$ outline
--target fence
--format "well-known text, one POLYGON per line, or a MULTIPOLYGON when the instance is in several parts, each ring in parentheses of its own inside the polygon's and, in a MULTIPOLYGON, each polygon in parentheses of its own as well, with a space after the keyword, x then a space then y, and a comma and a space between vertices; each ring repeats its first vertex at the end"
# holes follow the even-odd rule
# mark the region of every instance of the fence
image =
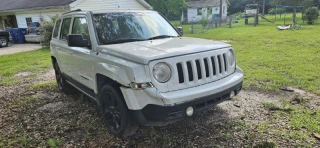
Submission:
MULTIPOLYGON (((248 18, 248 21, 246 25, 245 21, 246 19, 243 14, 240 14, 236 15, 228 16, 222 19, 221 26, 219 24, 219 19, 210 20, 207 24, 203 24, 200 22, 195 22, 187 24, 183 23, 179 21, 171 21, 172 24, 176 27, 183 27, 184 31, 184 34, 194 34, 201 33, 217 28, 221 27, 226 28, 236 28, 252 26, 253 28, 255 25, 255 21, 254 17, 252 17, 248 18)), ((292 13, 286 13, 288 14, 276 15, 278 16, 266 14, 263 18, 260 14, 258 18, 258 23, 256 27, 263 26, 274 26, 275 29, 278 26, 289 24, 292 24, 293 20, 292 17, 292 13)), ((304 25, 306 24, 306 22, 302 20, 302 14, 298 12, 297 16, 296 21, 297 19, 297 24, 304 25)), ((320 24, 320 21, 317 21, 316 24, 320 24)))
POLYGON ((236 20, 237 19, 233 16, 222 17, 222 20, 220 25, 220 18, 216 19, 207 20, 195 22, 187 23, 182 23, 179 21, 171 21, 172 24, 176 27, 183 27, 184 31, 184 34, 193 34, 198 33, 205 32, 212 29, 218 28, 222 26, 226 26, 227 25, 232 26, 233 22, 234 24, 236 20))

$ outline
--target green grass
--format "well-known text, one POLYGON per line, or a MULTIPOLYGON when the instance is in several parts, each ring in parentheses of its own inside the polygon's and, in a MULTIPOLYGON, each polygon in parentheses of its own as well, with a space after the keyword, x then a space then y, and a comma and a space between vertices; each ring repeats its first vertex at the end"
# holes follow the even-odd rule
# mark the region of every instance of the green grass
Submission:
MULTIPOLYGON (((319 56, 320 50, 320 37, 319 39, 320 28, 319 23, 312 25, 303 25, 301 29, 293 31, 289 30, 285 31, 280 31, 276 30, 276 27, 283 24, 283 20, 282 19, 274 24, 261 20, 259 25, 256 28, 251 25, 244 25, 241 21, 237 24, 234 24, 232 29, 227 26, 223 26, 223 27, 196 34, 187 34, 184 36, 208 39, 219 40, 231 40, 235 42, 229 42, 235 49, 237 56, 237 65, 245 71, 245 78, 244 83, 245 87, 258 88, 264 90, 277 90, 281 86, 290 86, 320 94, 320 60, 319 56)), ((291 22, 291 15, 287 15, 287 22, 291 22)), ((302 22, 298 14, 298 23, 302 24, 302 22)), ((183 25, 184 29, 190 27, 190 25, 183 25)))
POLYGON ((0 56, 0 85, 6 85, 15 84, 15 83, 20 81, 21 79, 16 78, 14 75, 20 72, 30 72, 32 73, 28 76, 33 76, 37 74, 39 72, 51 66, 50 54, 50 50, 45 48, 33 51, 19 53, 10 55, 6 55, 0 56))
POLYGON ((298 109, 300 110, 296 110, 290 114, 290 124, 297 129, 305 129, 309 132, 311 132, 320 133, 320 128, 319 124, 320 118, 320 111, 315 111, 307 109, 298 109))
POLYGON ((58 147, 61 143, 61 141, 60 140, 50 139, 48 140, 48 144, 51 148, 55 148, 58 147))
POLYGON ((28 89, 39 90, 52 90, 56 88, 57 88, 57 84, 56 80, 51 80, 51 81, 43 83, 39 83, 32 86, 27 86, 30 88, 28 89))
POLYGON ((28 97, 14 99, 11 103, 13 104, 11 105, 15 105, 21 107, 26 107, 31 104, 35 103, 38 99, 38 98, 31 96, 26 96, 28 97))
POLYGON ((273 135, 281 135, 281 137, 286 137, 291 139, 301 141, 296 144, 305 147, 312 147, 309 142, 317 140, 313 137, 313 133, 320 133, 320 128, 319 124, 320 118, 320 109, 310 109, 306 103, 300 104, 292 104, 292 102, 287 100, 291 100, 295 101, 294 97, 293 99, 284 99, 278 104, 263 102, 262 105, 270 110, 273 108, 278 108, 273 110, 270 113, 271 116, 269 120, 264 122, 260 122, 257 126, 257 130, 260 132, 267 133, 273 135), (283 107, 287 108, 289 107, 291 111, 284 111, 283 107))

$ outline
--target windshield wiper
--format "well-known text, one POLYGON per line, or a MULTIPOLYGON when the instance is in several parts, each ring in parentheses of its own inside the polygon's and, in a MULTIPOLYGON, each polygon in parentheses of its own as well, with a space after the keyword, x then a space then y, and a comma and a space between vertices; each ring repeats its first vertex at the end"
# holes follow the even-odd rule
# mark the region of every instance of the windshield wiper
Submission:
POLYGON ((165 38, 178 37, 176 36, 162 35, 161 35, 157 36, 155 36, 148 39, 146 40, 150 40, 161 39, 165 38))
POLYGON ((104 43, 107 44, 117 44, 130 42, 141 41, 146 41, 143 39, 116 39, 118 40, 114 40, 104 43))

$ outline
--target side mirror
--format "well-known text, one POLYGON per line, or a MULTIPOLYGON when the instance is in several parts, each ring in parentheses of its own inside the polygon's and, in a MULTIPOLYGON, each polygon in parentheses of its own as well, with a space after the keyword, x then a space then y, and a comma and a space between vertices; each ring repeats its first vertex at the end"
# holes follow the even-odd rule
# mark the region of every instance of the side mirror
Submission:
POLYGON ((181 27, 177 27, 177 29, 181 36, 183 36, 183 28, 181 27))
POLYGON ((89 43, 87 39, 83 39, 83 35, 79 34, 71 34, 67 36, 67 40, 68 46, 73 47, 89 47, 89 43))

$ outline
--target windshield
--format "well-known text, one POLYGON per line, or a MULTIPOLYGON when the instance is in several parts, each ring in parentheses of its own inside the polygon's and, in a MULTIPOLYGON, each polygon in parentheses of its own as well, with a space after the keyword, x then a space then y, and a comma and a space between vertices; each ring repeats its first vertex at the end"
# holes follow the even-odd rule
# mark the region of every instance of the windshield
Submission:
POLYGON ((121 43, 127 42, 148 40, 153 39, 159 39, 161 38, 176 37, 180 35, 176 31, 159 13, 150 11, 152 12, 125 12, 113 13, 93 14, 97 35, 98 40, 101 45, 121 43))

